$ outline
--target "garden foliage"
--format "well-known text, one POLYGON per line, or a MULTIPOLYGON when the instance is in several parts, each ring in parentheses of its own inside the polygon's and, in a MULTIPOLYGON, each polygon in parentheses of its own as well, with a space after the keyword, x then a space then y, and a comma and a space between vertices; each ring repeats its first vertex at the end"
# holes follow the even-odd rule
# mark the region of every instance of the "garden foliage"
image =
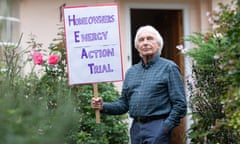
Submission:
POLYGON ((235 0, 230 4, 224 5, 220 3, 219 5, 219 9, 212 12, 209 16, 209 20, 213 27, 208 33, 196 33, 184 39, 190 42, 194 47, 186 52, 186 55, 190 56, 193 60, 192 75, 191 81, 188 82, 188 86, 190 93, 190 107, 192 111, 192 124, 189 130, 188 136, 191 140, 191 143, 202 144, 235 144, 240 143, 240 119, 239 121, 240 113, 240 45, 239 41, 240 37, 240 2, 235 0))
MULTIPOLYGON (((0 144, 86 144, 128 144, 128 125, 126 121, 127 115, 117 116, 109 116, 101 115, 101 123, 97 125, 95 118, 95 111, 90 108, 90 101, 93 96, 93 88, 92 84, 69 86, 67 82, 66 59, 66 54, 63 35, 63 30, 60 25, 60 32, 57 37, 49 47, 49 52, 43 51, 42 44, 38 44, 33 36, 28 43, 29 47, 26 51, 19 47, 21 40, 18 45, 5 45, 1 46, 0 83, 0 131, 0 144), (25 75, 21 72, 26 62, 32 63, 32 69, 29 73, 25 75), (24 60, 25 56, 29 59, 24 60)), ((113 83, 102 83, 98 85, 99 96, 104 98, 104 100, 109 101, 115 100, 119 97, 119 93, 115 89, 113 83)))

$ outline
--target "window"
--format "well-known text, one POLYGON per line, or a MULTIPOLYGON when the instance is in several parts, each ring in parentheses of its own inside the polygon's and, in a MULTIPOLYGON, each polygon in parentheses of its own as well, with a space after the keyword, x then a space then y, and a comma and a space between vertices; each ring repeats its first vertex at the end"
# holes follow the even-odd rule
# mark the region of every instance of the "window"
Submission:
MULTIPOLYGON (((19 39, 19 30, 20 22, 18 18, 19 16, 19 0, 0 0, 0 73, 6 71, 4 72, 8 71, 11 72, 11 70, 6 68, 5 65, 7 64, 6 62, 9 57, 7 56, 4 53, 9 51, 5 51, 7 47, 11 46, 15 46, 19 39)), ((9 49, 12 50, 16 50, 14 49, 9 49)), ((10 57, 11 58, 16 58, 14 57, 10 57)))
POLYGON ((0 45, 7 42, 8 43, 13 43, 18 41, 19 36, 19 32, 20 20, 18 19, 19 15, 19 0, 0 0, 0 43, 1 41, 0 45))

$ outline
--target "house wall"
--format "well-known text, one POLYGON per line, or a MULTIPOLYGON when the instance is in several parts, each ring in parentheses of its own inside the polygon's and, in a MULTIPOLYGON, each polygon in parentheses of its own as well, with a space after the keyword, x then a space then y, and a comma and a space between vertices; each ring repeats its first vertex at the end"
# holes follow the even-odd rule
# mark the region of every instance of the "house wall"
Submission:
POLYGON ((21 20, 20 27, 20 33, 23 33, 23 39, 22 41, 23 47, 27 47, 26 43, 30 38, 30 34, 35 35, 38 42, 43 43, 43 47, 47 48, 54 38, 55 38, 58 31, 58 24, 60 24, 60 14, 59 7, 65 3, 69 6, 76 5, 86 5, 100 3, 117 3, 119 4, 121 37, 123 52, 123 65, 126 71, 129 66, 129 62, 127 56, 129 44, 129 34, 127 30, 129 29, 127 24, 130 20, 126 18, 127 14, 126 10, 129 3, 143 4, 159 4, 159 5, 163 4, 172 5, 186 5, 188 8, 189 17, 188 22, 189 27, 187 27, 189 33, 197 31, 204 31, 208 30, 209 26, 207 21, 206 12, 211 10, 213 2, 210 0, 154 0, 150 0, 146 3, 145 0, 88 0, 68 0, 66 3, 66 0, 43 0, 39 1, 35 0, 21 0, 20 5, 19 19, 21 20))

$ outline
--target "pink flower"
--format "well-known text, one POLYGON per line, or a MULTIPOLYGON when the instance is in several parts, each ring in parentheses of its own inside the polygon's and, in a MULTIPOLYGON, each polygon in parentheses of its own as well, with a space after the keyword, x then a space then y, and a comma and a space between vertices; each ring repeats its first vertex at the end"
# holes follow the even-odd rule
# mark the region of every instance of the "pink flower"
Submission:
POLYGON ((43 57, 41 53, 36 52, 32 52, 31 54, 33 58, 34 64, 39 65, 43 64, 43 57))
POLYGON ((51 55, 50 55, 48 59, 48 64, 53 65, 57 64, 58 63, 60 59, 59 55, 55 54, 51 55))

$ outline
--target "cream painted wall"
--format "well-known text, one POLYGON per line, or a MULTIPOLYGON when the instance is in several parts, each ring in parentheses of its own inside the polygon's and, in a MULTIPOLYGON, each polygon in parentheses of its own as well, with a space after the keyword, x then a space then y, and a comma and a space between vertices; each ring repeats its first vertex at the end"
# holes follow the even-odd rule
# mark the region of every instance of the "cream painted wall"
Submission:
POLYGON ((120 15, 120 26, 122 41, 123 52, 124 56, 123 61, 124 67, 128 67, 128 58, 126 57, 129 40, 127 23, 129 20, 126 16, 128 15, 126 9, 128 3, 146 4, 157 4, 162 5, 160 4, 177 5, 184 5, 188 6, 189 24, 188 30, 190 33, 198 31, 207 31, 210 27, 207 20, 206 12, 212 10, 218 2, 226 2, 226 0, 149 0, 146 2, 146 0, 69 0, 66 2, 66 0, 50 0, 52 1, 46 0, 20 0, 20 13, 19 11, 20 17, 20 33, 24 34, 22 43, 25 48, 27 46, 25 42, 29 40, 29 34, 35 34, 38 42, 43 43, 43 47, 47 48, 52 41, 53 38, 55 38, 58 31, 59 17, 59 8, 65 1, 68 6, 75 5, 83 5, 101 3, 112 3, 116 2, 119 3, 120 15))
POLYGON ((57 3, 53 1, 41 0, 43 1, 27 0, 22 0, 20 4, 20 11, 21 31, 24 35, 23 41, 24 40, 25 41, 29 40, 29 34, 32 34, 37 36, 37 40, 42 43, 44 47, 47 47, 48 45, 54 37, 56 37, 57 30, 57 26, 55 25, 59 24, 59 12, 58 7, 62 4, 64 3, 59 1, 57 3))
MULTIPOLYGON (((29 45, 26 42, 30 40, 30 34, 32 34, 36 36, 36 38, 37 42, 42 43, 44 48, 48 49, 49 44, 51 43, 53 39, 57 37, 58 30, 60 22, 60 15, 59 8, 62 4, 66 3, 68 7, 69 6, 86 5, 90 4, 103 3, 111 3, 115 1, 111 0, 80 0, 69 0, 66 2, 66 0, 21 0, 20 3, 19 17, 20 21, 20 33, 23 33, 22 43, 22 47, 25 48, 29 45)), ((30 68, 31 70, 31 65, 27 65, 24 72, 25 73, 29 72, 30 68)))
MULTIPOLYGON (((23 33, 22 47, 26 48, 28 46, 26 42, 30 40, 30 34, 36 35, 37 42, 43 43, 43 47, 47 49, 52 40, 57 37, 58 29, 58 24, 60 24, 59 17, 59 7, 65 3, 69 6, 78 5, 83 5, 103 3, 119 3, 120 26, 121 40, 123 56, 123 67, 124 73, 131 65, 130 34, 130 21, 128 16, 130 12, 126 10, 129 8, 129 3, 144 4, 148 5, 150 4, 154 6, 171 5, 177 6, 180 5, 185 5, 187 10, 187 19, 184 19, 185 27, 184 35, 188 35, 193 32, 200 31, 206 32, 210 27, 207 20, 206 12, 211 10, 216 7, 218 2, 226 2, 226 0, 148 0, 146 3, 146 0, 67 0, 69 1, 63 0, 20 0, 19 16, 20 20, 20 33, 23 33)), ((118 90, 122 89, 121 88, 121 82, 117 82, 116 85, 118 90)), ((27 73, 31 68, 30 64, 26 68, 24 73, 27 73)), ((186 65, 186 75, 188 70, 186 65)))
MULTIPOLYGON (((66 3, 66 0, 21 0, 20 7, 20 22, 21 20, 20 30, 24 35, 23 41, 25 41, 29 40, 29 34, 33 34, 37 36, 37 40, 45 45, 44 46, 44 47, 48 47, 49 43, 51 43, 52 39, 55 38, 58 31, 58 26, 56 25, 60 24, 59 17, 59 7, 63 4, 65 3, 70 6, 73 5, 83 5, 90 4, 99 3, 99 1, 89 0, 81 0, 83 1, 75 0, 68 0, 66 3)), ((100 1, 103 2, 111 2, 110 0, 106 0, 104 1, 100 1)))
MULTIPOLYGON (((124 71, 131 66, 130 57, 131 55, 129 42, 130 38, 130 30, 129 26, 130 22, 127 9, 129 3, 143 4, 162 5, 186 5, 188 10, 188 19, 186 28, 187 33, 184 34, 189 34, 193 32, 200 31, 205 31, 210 27, 207 21, 206 12, 211 10, 213 6, 212 5, 216 4, 216 0, 148 0, 146 3, 146 0, 69 0, 66 2, 66 0, 20 0, 20 29, 20 33, 24 33, 22 43, 23 47, 27 47, 26 42, 30 39, 29 35, 31 34, 36 35, 37 42, 43 43, 43 47, 47 49, 53 38, 56 38, 58 30, 59 18, 59 7, 65 2, 67 6, 78 5, 84 5, 100 3, 115 3, 115 2, 119 4, 120 24, 122 48, 123 56, 123 61, 124 71)), ((26 67, 26 71, 30 70, 26 67)))
POLYGON ((59 6, 66 2, 68 6, 77 5, 84 5, 100 3, 118 3, 119 5, 120 23, 121 37, 123 56, 123 60, 124 72, 131 64, 129 60, 131 55, 129 53, 129 39, 130 41, 129 30, 130 30, 128 25, 130 20, 129 20, 127 8, 129 3, 133 3, 140 4, 144 5, 145 4, 159 5, 161 8, 161 5, 186 5, 188 14, 188 21, 184 23, 188 23, 187 27, 184 28, 189 32, 184 34, 189 34, 193 32, 200 31, 206 32, 210 27, 207 20, 206 12, 210 11, 216 7, 217 3, 222 1, 227 2, 224 0, 148 0, 146 3, 146 0, 67 0, 51 0, 20 0, 20 8, 19 17, 21 22, 20 25, 20 33, 23 33, 23 39, 22 41, 23 47, 27 47, 26 43, 30 38, 30 34, 36 35, 36 40, 41 43, 43 43, 43 47, 47 48, 52 41, 53 38, 56 38, 58 30, 58 24, 60 24, 59 17, 59 6))
POLYGON ((212 0, 213 8, 214 9, 218 4, 219 3, 227 4, 231 2, 231 0, 212 0))

